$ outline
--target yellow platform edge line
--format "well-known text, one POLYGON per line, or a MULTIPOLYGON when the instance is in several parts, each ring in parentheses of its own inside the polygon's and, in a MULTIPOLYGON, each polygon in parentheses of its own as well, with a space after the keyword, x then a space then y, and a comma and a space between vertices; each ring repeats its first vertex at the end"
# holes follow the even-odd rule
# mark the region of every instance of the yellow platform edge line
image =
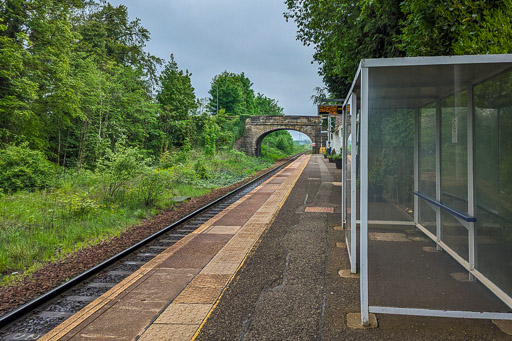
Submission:
MULTIPOLYGON (((245 263, 250 254, 256 249, 264 235, 264 233, 273 223, 277 215, 286 201, 288 197, 295 185, 303 171, 309 162, 311 155, 307 155, 298 173, 277 207, 272 217, 268 223, 264 231, 260 235, 258 239, 253 244, 235 271, 230 278, 222 291, 214 304, 210 310, 207 315, 199 326, 196 332, 190 340, 193 341, 197 338, 201 330, 215 309, 218 305, 224 294, 237 273, 240 269, 245 263)), ((268 180, 270 180, 289 167, 285 167, 284 169, 277 173, 268 180)), ((282 185, 283 185, 287 182, 285 181, 282 185)))
MULTIPOLYGON (((55 341, 60 339, 65 336, 84 321, 117 297, 130 287, 135 284, 157 266, 162 263, 170 256, 186 245, 196 236, 204 231, 232 210, 241 204, 250 197, 250 194, 246 194, 217 215, 213 217, 203 224, 197 229, 174 244, 154 258, 142 266, 136 271, 125 279, 64 321, 49 332, 37 340, 43 341, 55 341)), ((275 176, 283 171, 283 169, 258 186, 257 190, 265 184, 273 179, 275 176)), ((255 188, 251 193, 256 192, 255 188)))

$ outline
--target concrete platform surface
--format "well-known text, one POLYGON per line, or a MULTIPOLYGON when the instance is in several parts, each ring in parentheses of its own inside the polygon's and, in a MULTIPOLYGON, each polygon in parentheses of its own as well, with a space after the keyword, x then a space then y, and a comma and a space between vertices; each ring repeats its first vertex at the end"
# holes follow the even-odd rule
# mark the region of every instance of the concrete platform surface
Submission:
MULTIPOLYGON (((252 340, 512 340, 505 332, 510 325, 490 321, 376 314, 370 329, 357 324, 359 305, 359 276, 350 274, 344 232, 341 228, 341 172, 319 155, 301 158, 224 212, 207 222, 197 231, 163 253, 47 336, 43 340, 71 339, 76 340, 252 340)), ((503 308, 478 282, 460 282, 450 274, 464 271, 447 254, 438 252, 411 226, 377 226, 370 230, 370 301, 374 303, 408 307, 417 304, 435 308, 444 306, 477 308, 481 305, 503 308), (448 295, 440 296, 439 290, 445 290, 448 295)), ((393 218, 397 215, 389 210, 389 216, 393 218)))
MULTIPOLYGON (((341 222, 341 187, 336 185, 341 181, 341 171, 318 155, 313 155, 272 224, 237 273, 197 335, 196 340, 510 340, 511 336, 507 335, 489 320, 477 320, 377 314, 372 328, 360 328, 356 322, 351 329, 353 314, 360 313, 359 298, 359 276, 350 276, 350 267, 345 242, 344 231, 339 229, 341 222)), ((465 288, 461 291, 461 283, 449 275, 456 270, 462 271, 459 265, 445 253, 432 254, 422 248, 428 244, 420 240, 414 241, 414 237, 422 237, 414 231, 373 229, 371 239, 374 248, 371 254, 372 266, 370 277, 373 293, 373 299, 379 303, 412 304, 428 302, 432 307, 450 301, 436 296, 437 292, 430 289, 431 281, 420 282, 428 275, 440 287, 451 281, 446 290, 458 289, 462 292, 451 300, 461 301, 461 306, 467 305, 464 299, 483 295, 490 305, 496 303, 496 299, 480 288, 465 288), (411 276, 407 278, 407 271, 415 269, 411 276), (446 272, 441 279, 438 272, 442 270, 446 272), (400 271, 393 271, 397 265, 400 271), (435 270, 442 262, 446 263, 435 270)), ((389 212, 391 218, 395 218, 395 213, 389 212)), ((462 285, 479 285, 475 282, 462 285)))
POLYGON ((308 162, 310 156, 302 156, 238 201, 202 225, 199 229, 188 235, 143 266, 137 271, 40 339, 40 340, 188 340, 194 336, 253 247, 270 224, 289 194, 291 189, 308 162))

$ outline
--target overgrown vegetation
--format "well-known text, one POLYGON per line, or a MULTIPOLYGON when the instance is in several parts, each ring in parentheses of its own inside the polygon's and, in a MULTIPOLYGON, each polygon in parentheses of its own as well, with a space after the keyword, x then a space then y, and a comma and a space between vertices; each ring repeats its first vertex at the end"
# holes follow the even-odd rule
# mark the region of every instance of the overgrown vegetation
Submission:
POLYGON ((56 171, 56 167, 50 162, 46 158, 43 153, 29 149, 26 144, 18 146, 12 145, 0 150, 0 193, 3 192, 11 193, 19 190, 43 188, 50 184, 52 176, 56 171))
POLYGON ((52 186, 36 191, 21 191, 0 196, 0 275, 5 283, 9 283, 8 274, 36 269, 46 262, 55 260, 79 248, 96 243, 101 240, 119 234, 135 223, 173 205, 173 196, 196 196, 204 194, 215 188, 224 187, 239 181, 260 170, 268 167, 272 164, 264 159, 250 158, 237 151, 219 151, 215 157, 194 151, 189 152, 186 163, 179 162, 183 159, 179 152, 174 151, 167 154, 158 167, 149 166, 150 160, 144 158, 137 148, 119 146, 101 161, 97 171, 79 169, 67 170, 51 179, 52 186))
POLYGON ((191 148, 207 148, 212 155, 216 148, 231 147, 243 134, 245 119, 251 115, 283 115, 283 110, 275 100, 254 92, 251 81, 243 73, 237 74, 225 71, 214 77, 211 84, 210 98, 197 100, 188 70, 181 70, 172 54, 167 62, 144 51, 151 33, 142 26, 140 20, 129 20, 127 7, 122 5, 116 7, 103 0, 9 0, 0 3, 0 47, 2 54, 0 61, 0 148, 25 143, 29 148, 43 153, 50 161, 59 166, 95 169, 99 160, 120 141, 131 147, 137 147, 143 154, 156 159, 164 152, 174 147, 181 147, 188 143, 191 148), (164 65, 161 75, 157 72, 159 65, 164 65))
POLYGON ((273 161, 284 158, 288 156, 311 150, 311 145, 307 143, 302 144, 297 141, 293 141, 293 140, 289 132, 285 130, 279 130, 271 133, 264 138, 262 142, 261 149, 261 155, 273 161))
POLYGON ((216 188, 232 184, 271 164, 267 159, 249 158, 233 149, 234 144, 244 133, 245 120, 252 115, 283 115, 283 110, 275 100, 253 91, 251 82, 245 75, 224 71, 213 78, 209 98, 197 100, 188 70, 181 70, 172 54, 167 62, 144 51, 151 34, 138 20, 129 20, 127 6, 114 6, 103 0, 8 0, 0 3, 0 274, 3 278, 13 272, 21 272, 62 256, 76 249, 120 233, 133 224, 171 206, 174 196, 198 196, 216 188))

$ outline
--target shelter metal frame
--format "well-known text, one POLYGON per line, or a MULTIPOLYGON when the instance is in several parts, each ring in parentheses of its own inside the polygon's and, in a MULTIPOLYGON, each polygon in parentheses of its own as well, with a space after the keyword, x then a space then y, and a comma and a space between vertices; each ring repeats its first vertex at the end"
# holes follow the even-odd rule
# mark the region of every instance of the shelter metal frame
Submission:
MULTIPOLYGON (((475 56, 425 57, 374 59, 366 59, 361 61, 350 90, 343 104, 344 108, 343 133, 348 133, 348 117, 351 117, 350 128, 353 140, 357 135, 357 129, 360 129, 360 147, 352 142, 352 166, 349 171, 345 160, 343 164, 342 226, 346 226, 346 210, 351 209, 350 239, 346 238, 352 272, 356 272, 357 232, 356 223, 360 225, 359 247, 360 255, 360 275, 361 321, 363 325, 369 325, 369 313, 378 313, 445 317, 512 320, 512 313, 484 312, 391 307, 369 305, 368 252, 368 224, 395 224, 414 225, 427 236, 435 242, 438 250, 444 250, 468 271, 470 279, 477 279, 503 301, 507 305, 512 308, 512 298, 484 275, 475 268, 477 247, 475 228, 476 217, 474 178, 474 116, 473 87, 496 74, 485 74, 465 81, 462 85, 452 86, 450 92, 438 92, 435 101, 436 114, 435 119, 435 146, 436 174, 435 198, 431 198, 419 192, 419 139, 420 129, 419 125, 420 107, 433 99, 427 96, 421 103, 416 102, 414 108, 414 179, 413 183, 414 193, 413 199, 414 215, 412 222, 372 221, 368 219, 368 177, 369 133, 370 69, 377 68, 412 66, 421 66, 435 67, 443 65, 452 66, 466 66, 470 69, 474 65, 494 64, 498 63, 505 65, 505 70, 512 68, 512 55, 484 55, 475 56), (467 213, 466 214, 441 203, 441 98, 453 95, 462 90, 467 91, 467 213), (441 211, 447 212, 467 229, 469 254, 467 261, 442 240, 441 211), (435 212, 436 228, 435 235, 420 223, 420 200, 424 200, 435 212), (359 156, 360 167, 359 171, 360 189, 360 219, 356 220, 357 205, 356 200, 357 156, 359 156), (347 202, 346 183, 346 173, 351 171, 351 203, 347 202), (357 121, 357 107, 359 103, 360 117, 357 121), (347 105, 350 105, 350 112, 347 112, 347 105)), ((343 138, 343 157, 346 161, 347 138, 343 138)))

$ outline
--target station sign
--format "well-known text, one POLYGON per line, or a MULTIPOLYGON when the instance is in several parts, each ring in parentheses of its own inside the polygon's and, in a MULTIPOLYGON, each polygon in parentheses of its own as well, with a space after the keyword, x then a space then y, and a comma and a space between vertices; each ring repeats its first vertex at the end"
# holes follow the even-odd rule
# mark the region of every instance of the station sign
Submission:
POLYGON ((342 114, 343 112, 343 106, 339 105, 319 105, 318 108, 318 114, 321 115, 331 115, 342 114))

